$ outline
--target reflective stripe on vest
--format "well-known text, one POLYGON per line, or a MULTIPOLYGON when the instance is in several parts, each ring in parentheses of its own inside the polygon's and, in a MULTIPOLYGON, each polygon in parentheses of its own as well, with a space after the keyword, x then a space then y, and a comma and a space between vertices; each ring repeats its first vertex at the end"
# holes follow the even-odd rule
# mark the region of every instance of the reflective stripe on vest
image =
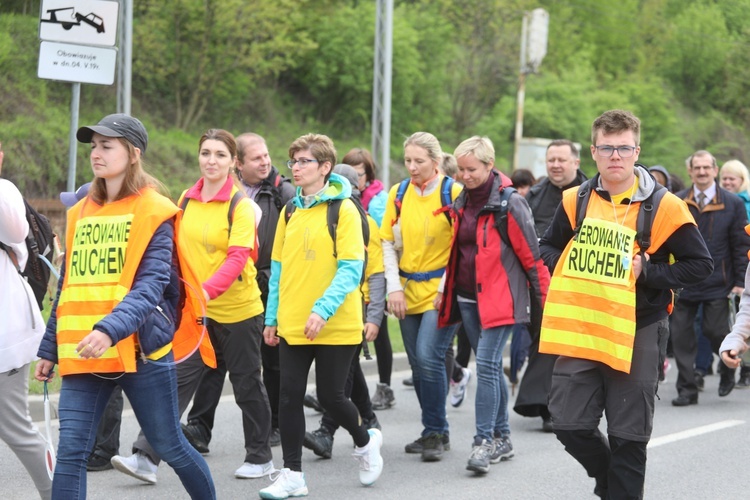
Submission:
POLYGON ((75 350, 79 342, 92 331, 94 325, 112 311, 129 292, 146 248, 159 225, 176 215, 178 209, 173 203, 147 187, 137 195, 101 206, 87 198, 85 202, 68 212, 66 239, 66 272, 57 307, 58 328, 57 337, 60 374, 130 372, 136 371, 135 335, 131 335, 108 349, 98 358, 82 359, 75 350))

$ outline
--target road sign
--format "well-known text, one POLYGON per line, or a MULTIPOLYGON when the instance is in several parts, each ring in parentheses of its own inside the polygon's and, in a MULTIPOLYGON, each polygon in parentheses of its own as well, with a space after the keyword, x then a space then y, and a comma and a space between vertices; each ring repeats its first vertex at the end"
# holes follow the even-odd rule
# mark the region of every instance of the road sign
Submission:
POLYGON ((42 41, 41 44, 38 71, 38 78, 74 82, 110 85, 114 83, 115 68, 117 56, 117 49, 113 48, 99 47, 42 41))
POLYGON ((43 0, 40 15, 39 37, 41 40, 110 47, 115 45, 118 22, 119 5, 118 1, 102 0, 43 0))

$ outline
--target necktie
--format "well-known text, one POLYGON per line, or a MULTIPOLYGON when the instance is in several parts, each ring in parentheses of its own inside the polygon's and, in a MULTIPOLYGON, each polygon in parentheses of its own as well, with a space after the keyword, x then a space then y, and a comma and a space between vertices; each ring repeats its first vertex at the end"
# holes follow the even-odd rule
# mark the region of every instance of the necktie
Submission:
POLYGON ((698 205, 700 210, 702 211, 705 207, 707 198, 704 192, 700 192, 698 196, 698 205))

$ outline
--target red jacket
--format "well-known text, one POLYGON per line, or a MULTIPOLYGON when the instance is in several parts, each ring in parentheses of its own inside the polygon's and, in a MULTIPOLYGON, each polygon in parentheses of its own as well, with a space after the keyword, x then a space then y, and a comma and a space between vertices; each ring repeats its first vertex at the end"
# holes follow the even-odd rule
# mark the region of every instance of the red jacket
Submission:
MULTIPOLYGON (((515 193, 508 199, 507 222, 508 239, 512 246, 505 245, 495 224, 495 214, 500 212, 500 190, 513 184, 505 174, 492 171, 495 177, 489 199, 479 214, 476 230, 477 253, 475 257, 476 293, 480 321, 483 329, 514 324, 530 323, 531 293, 538 304, 543 305, 550 284, 550 273, 541 258, 532 214, 523 196, 515 193)), ((445 326, 461 320, 456 300, 455 283, 458 255, 456 235, 462 221, 467 193, 465 189, 454 202, 453 209, 455 214, 454 233, 448 265, 446 271, 446 281, 443 298, 439 313, 439 327, 445 326)))

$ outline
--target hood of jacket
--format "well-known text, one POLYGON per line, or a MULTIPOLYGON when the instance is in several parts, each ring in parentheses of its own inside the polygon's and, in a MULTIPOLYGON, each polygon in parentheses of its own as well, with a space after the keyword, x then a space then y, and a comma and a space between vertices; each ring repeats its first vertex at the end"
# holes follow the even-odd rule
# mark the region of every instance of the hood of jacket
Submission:
MULTIPOLYGON (((326 203, 333 200, 350 198, 352 191, 349 181, 345 178, 335 173, 331 173, 328 181, 322 190, 316 194, 312 203, 308 208, 315 206, 322 203, 326 203)), ((293 204, 298 208, 304 208, 302 191, 301 187, 297 187, 296 195, 293 199, 293 204)))
MULTIPOLYGON (((638 188, 632 196, 632 202, 641 202, 648 198, 657 186, 657 182, 651 175, 646 167, 640 164, 635 163, 634 173, 638 179, 638 188)), ((597 174, 594 178, 593 182, 595 183, 597 191, 605 191, 601 184, 601 175, 597 174)))

